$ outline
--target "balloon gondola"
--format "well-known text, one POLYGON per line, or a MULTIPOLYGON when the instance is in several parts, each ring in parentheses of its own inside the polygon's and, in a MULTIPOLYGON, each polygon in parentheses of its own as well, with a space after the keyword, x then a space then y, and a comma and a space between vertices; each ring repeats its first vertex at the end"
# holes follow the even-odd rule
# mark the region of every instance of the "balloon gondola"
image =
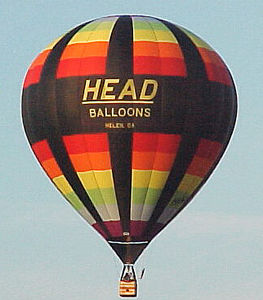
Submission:
POLYGON ((217 165, 225 150, 234 128, 237 106, 236 91, 230 72, 218 54, 204 41, 186 29, 155 17, 126 15, 99 18, 80 25, 59 38, 42 51, 33 62, 26 75, 23 88, 22 105, 23 124, 31 147, 39 162, 51 180, 66 199, 78 212, 108 243, 124 264, 120 285, 120 296, 137 296, 137 283, 133 266, 138 258, 151 241, 191 200, 204 184, 217 165))

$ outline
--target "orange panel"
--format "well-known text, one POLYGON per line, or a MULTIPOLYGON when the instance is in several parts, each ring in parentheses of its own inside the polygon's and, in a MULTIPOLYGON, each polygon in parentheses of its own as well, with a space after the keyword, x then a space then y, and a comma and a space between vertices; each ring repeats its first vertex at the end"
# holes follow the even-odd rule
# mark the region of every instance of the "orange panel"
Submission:
POLYGON ((162 171, 170 171, 174 161, 175 154, 163 153, 157 152, 155 158, 153 169, 155 170, 162 171))
POLYGON ((30 68, 31 69, 32 69, 36 66, 41 65, 43 65, 47 57, 51 50, 46 50, 44 51, 38 55, 31 65, 30 68))
POLYGON ((88 154, 89 158, 92 163, 92 166, 93 170, 107 170, 111 169, 111 164, 109 154, 108 152, 89 152, 88 154))
POLYGON ((78 58, 96 56, 107 56, 108 42, 105 42, 101 41, 99 42, 81 43, 68 45, 65 49, 61 58, 61 60, 65 59, 74 58, 78 58))
POLYGON ((191 163, 186 173, 192 175, 203 177, 208 173, 213 163, 214 162, 207 159, 199 157, 195 157, 191 163))
POLYGON ((183 58, 182 53, 178 44, 165 42, 158 42, 140 41, 136 41, 138 42, 134 42, 134 56, 155 56, 166 57, 170 57, 183 58))
POLYGON ((155 155, 155 152, 133 152, 132 161, 132 169, 143 170, 152 170, 153 166, 154 159, 155 155))
POLYGON ((87 153, 75 154, 69 155, 76 172, 82 172, 94 170, 107 170, 111 169, 110 158, 109 160, 109 155, 107 152, 89 153, 91 152, 87 153))
POLYGON ((132 169, 143 170, 149 170, 166 171, 170 171, 171 168, 174 161, 175 154, 164 153, 156 152, 133 152, 132 163, 132 169))
POLYGON ((62 175, 62 172, 59 167, 57 163, 54 158, 52 158, 47 160, 46 160, 41 163, 41 164, 43 168, 51 179, 62 175))
POLYGON ((83 153, 81 154, 75 154, 69 155, 72 163, 76 172, 83 172, 92 170, 92 168, 90 164, 90 162, 88 158, 88 154, 87 153, 83 153))

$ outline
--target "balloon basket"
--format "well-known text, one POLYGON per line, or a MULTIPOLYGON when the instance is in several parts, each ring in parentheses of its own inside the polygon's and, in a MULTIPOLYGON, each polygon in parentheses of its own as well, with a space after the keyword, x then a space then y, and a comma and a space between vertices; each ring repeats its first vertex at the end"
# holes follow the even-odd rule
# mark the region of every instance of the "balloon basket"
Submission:
POLYGON ((136 297, 137 295, 137 282, 135 273, 133 265, 129 264, 125 264, 123 268, 119 286, 119 296, 122 297, 136 297))

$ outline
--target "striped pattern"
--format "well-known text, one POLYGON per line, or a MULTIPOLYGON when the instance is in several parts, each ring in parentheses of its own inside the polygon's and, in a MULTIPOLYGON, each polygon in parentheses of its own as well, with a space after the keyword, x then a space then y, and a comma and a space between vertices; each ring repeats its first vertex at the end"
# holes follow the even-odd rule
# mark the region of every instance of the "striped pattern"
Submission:
MULTIPOLYGON (((209 45, 188 30, 156 18, 139 16, 113 16, 99 19, 83 24, 57 39, 41 52, 31 65, 25 77, 23 95, 23 120, 26 132, 32 148, 41 165, 51 180, 67 200, 105 239, 124 242, 149 241, 177 215, 188 203, 205 182, 217 164, 226 147, 233 129, 236 113, 236 95, 231 76, 223 61, 209 45), (158 81, 158 90, 151 104, 128 104, 132 96, 126 95, 124 104, 106 103, 87 105, 81 104, 86 80, 91 79, 91 87, 99 78, 103 83, 106 78, 121 79, 108 94, 120 95, 122 83, 132 78, 136 89, 136 95, 140 95, 144 79, 158 81), (142 109, 147 108, 150 115, 135 117, 102 116, 105 109, 109 112, 128 109, 142 109), (113 124, 118 123, 135 125, 130 127, 116 128, 104 126, 106 122, 113 124), (93 109, 101 109, 100 117, 89 118, 89 106, 93 109)), ((134 263, 145 246, 120 245, 113 248, 124 262, 134 263)), ((97 94, 101 95, 102 85, 97 94)))
POLYGON ((107 52, 109 44, 109 41, 113 27, 118 17, 114 17, 112 18, 108 18, 96 20, 88 24, 78 31, 70 41, 64 50, 57 69, 57 78, 62 78, 72 76, 81 76, 92 75, 105 74, 106 70, 106 64, 107 52))
POLYGON ((197 47, 198 50, 205 64, 205 66, 208 78, 211 81, 219 82, 223 84, 230 85, 231 87, 232 83, 232 79, 228 70, 226 66, 218 54, 205 42, 197 36, 191 32, 185 29, 186 28, 179 27, 192 41, 197 47))
POLYGON ((150 218, 165 184, 177 153, 178 147, 180 140, 180 136, 176 135, 141 133, 135 133, 133 137, 132 175, 131 214, 131 233, 135 236, 139 236, 142 234, 145 224, 150 218))
POLYGON ((165 225, 169 220, 171 220, 184 204, 191 196, 200 185, 204 179, 211 169, 218 158, 222 149, 222 145, 220 143, 207 140, 201 139, 195 154, 185 174, 176 191, 172 197, 168 205, 164 210, 157 222, 165 225))
POLYGON ((90 214, 76 194, 64 176, 56 161, 46 140, 35 143, 36 144, 32 145, 32 149, 42 167, 61 193, 70 203, 82 216, 90 225, 94 225, 96 223, 94 219, 90 214))
POLYGON ((51 51, 52 49, 56 44, 62 37, 56 39, 51 43, 35 58, 27 72, 24 82, 24 88, 26 88, 31 85, 33 84, 37 84, 39 82, 42 69, 47 57, 51 51))
POLYGON ((186 76, 186 71, 182 52, 176 38, 166 26, 158 20, 146 17, 133 17, 134 45, 133 44, 134 50, 134 74, 148 74, 174 76, 186 76))
POLYGON ((136 297, 137 293, 137 286, 136 281, 127 281, 121 280, 120 282, 119 291, 119 295, 122 297, 136 297))
POLYGON ((107 135, 103 133, 101 134, 92 134, 68 136, 63 138, 64 143, 70 159, 75 170, 83 186, 90 198, 94 206, 107 226, 112 236, 118 236, 122 235, 122 232, 120 224, 120 219, 114 187, 107 136, 107 135), (108 223, 108 221, 116 221, 114 222, 108 223))
MULTIPOLYGON (((187 76, 183 55, 176 38, 166 26, 159 20, 149 17, 142 17, 132 16, 133 26, 133 48, 134 54, 133 58, 134 68, 134 74, 145 74, 175 76, 187 76)), ((118 17, 109 17, 96 20, 88 24, 77 33, 68 44, 64 51, 59 64, 57 72, 57 78, 62 78, 70 76, 79 76, 105 74, 107 52, 111 33, 118 17)), ((192 33, 184 28, 179 27, 182 31, 186 33, 196 46, 204 62, 209 80, 231 85, 232 81, 231 77, 223 61, 209 45, 192 33)), ((26 75, 24 83, 24 89, 30 85, 38 83, 43 65, 48 55, 54 46, 62 37, 60 37, 43 50, 39 56, 32 63, 26 75)))

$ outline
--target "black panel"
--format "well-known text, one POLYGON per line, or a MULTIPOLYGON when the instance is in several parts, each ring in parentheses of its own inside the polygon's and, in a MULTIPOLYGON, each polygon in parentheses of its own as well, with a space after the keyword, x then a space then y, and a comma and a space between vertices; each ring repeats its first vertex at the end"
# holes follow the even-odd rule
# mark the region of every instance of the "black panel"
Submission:
MULTIPOLYGON (((61 104, 59 106, 60 114, 66 116, 63 120, 63 127, 60 128, 61 135, 67 135, 84 133, 109 132, 156 132, 179 134, 183 133, 187 110, 193 101, 189 91, 189 82, 185 79, 180 77, 162 76, 146 76, 156 80, 159 84, 159 88, 157 94, 153 100, 154 104, 150 105, 126 104, 100 104, 88 105, 82 104, 83 93, 86 77, 70 77, 57 79, 56 84, 56 93, 60 95, 61 104), (90 118, 89 113, 89 108, 96 109, 100 108, 111 113, 111 109, 118 110, 119 107, 151 108, 151 118, 137 117, 113 117, 90 118), (113 123, 115 122, 125 123, 130 122, 134 122, 135 128, 116 129, 110 128, 105 128, 105 123, 113 123)), ((231 113, 235 95, 234 88, 215 82, 207 82, 203 99, 203 105, 199 108, 201 120, 199 136, 205 138, 223 143, 225 139, 225 133, 231 121, 232 116, 231 113)), ((41 103, 38 99, 38 85, 31 85, 23 91, 23 120, 27 134, 31 144, 44 139, 46 135, 43 126, 41 114, 43 113, 41 103), (33 122, 36 126, 26 126, 29 122, 33 122)), ((134 80, 138 94, 140 93, 143 80, 146 75, 134 75, 134 80)), ((108 74, 100 76, 88 76, 92 80, 109 78, 108 74)), ((120 87, 116 86, 116 95, 123 86, 121 84, 120 87)))
POLYGON ((120 16, 116 22, 114 27, 110 38, 110 42, 107 56, 107 60, 106 71, 107 75, 111 75, 121 77, 126 77, 133 74, 133 32, 132 21, 131 17, 127 16, 120 16))
MULTIPOLYGON (((113 176, 115 189, 119 210, 122 227, 124 232, 129 232, 130 220, 130 210, 131 188, 131 156, 132 136, 131 132, 122 133, 122 132, 108 133, 110 149, 110 153, 113 176)), ((112 76, 118 78, 124 77, 127 78, 133 78, 133 36, 132 19, 128 16, 122 16, 117 21, 113 29, 109 45, 106 69, 106 75, 112 76)))

